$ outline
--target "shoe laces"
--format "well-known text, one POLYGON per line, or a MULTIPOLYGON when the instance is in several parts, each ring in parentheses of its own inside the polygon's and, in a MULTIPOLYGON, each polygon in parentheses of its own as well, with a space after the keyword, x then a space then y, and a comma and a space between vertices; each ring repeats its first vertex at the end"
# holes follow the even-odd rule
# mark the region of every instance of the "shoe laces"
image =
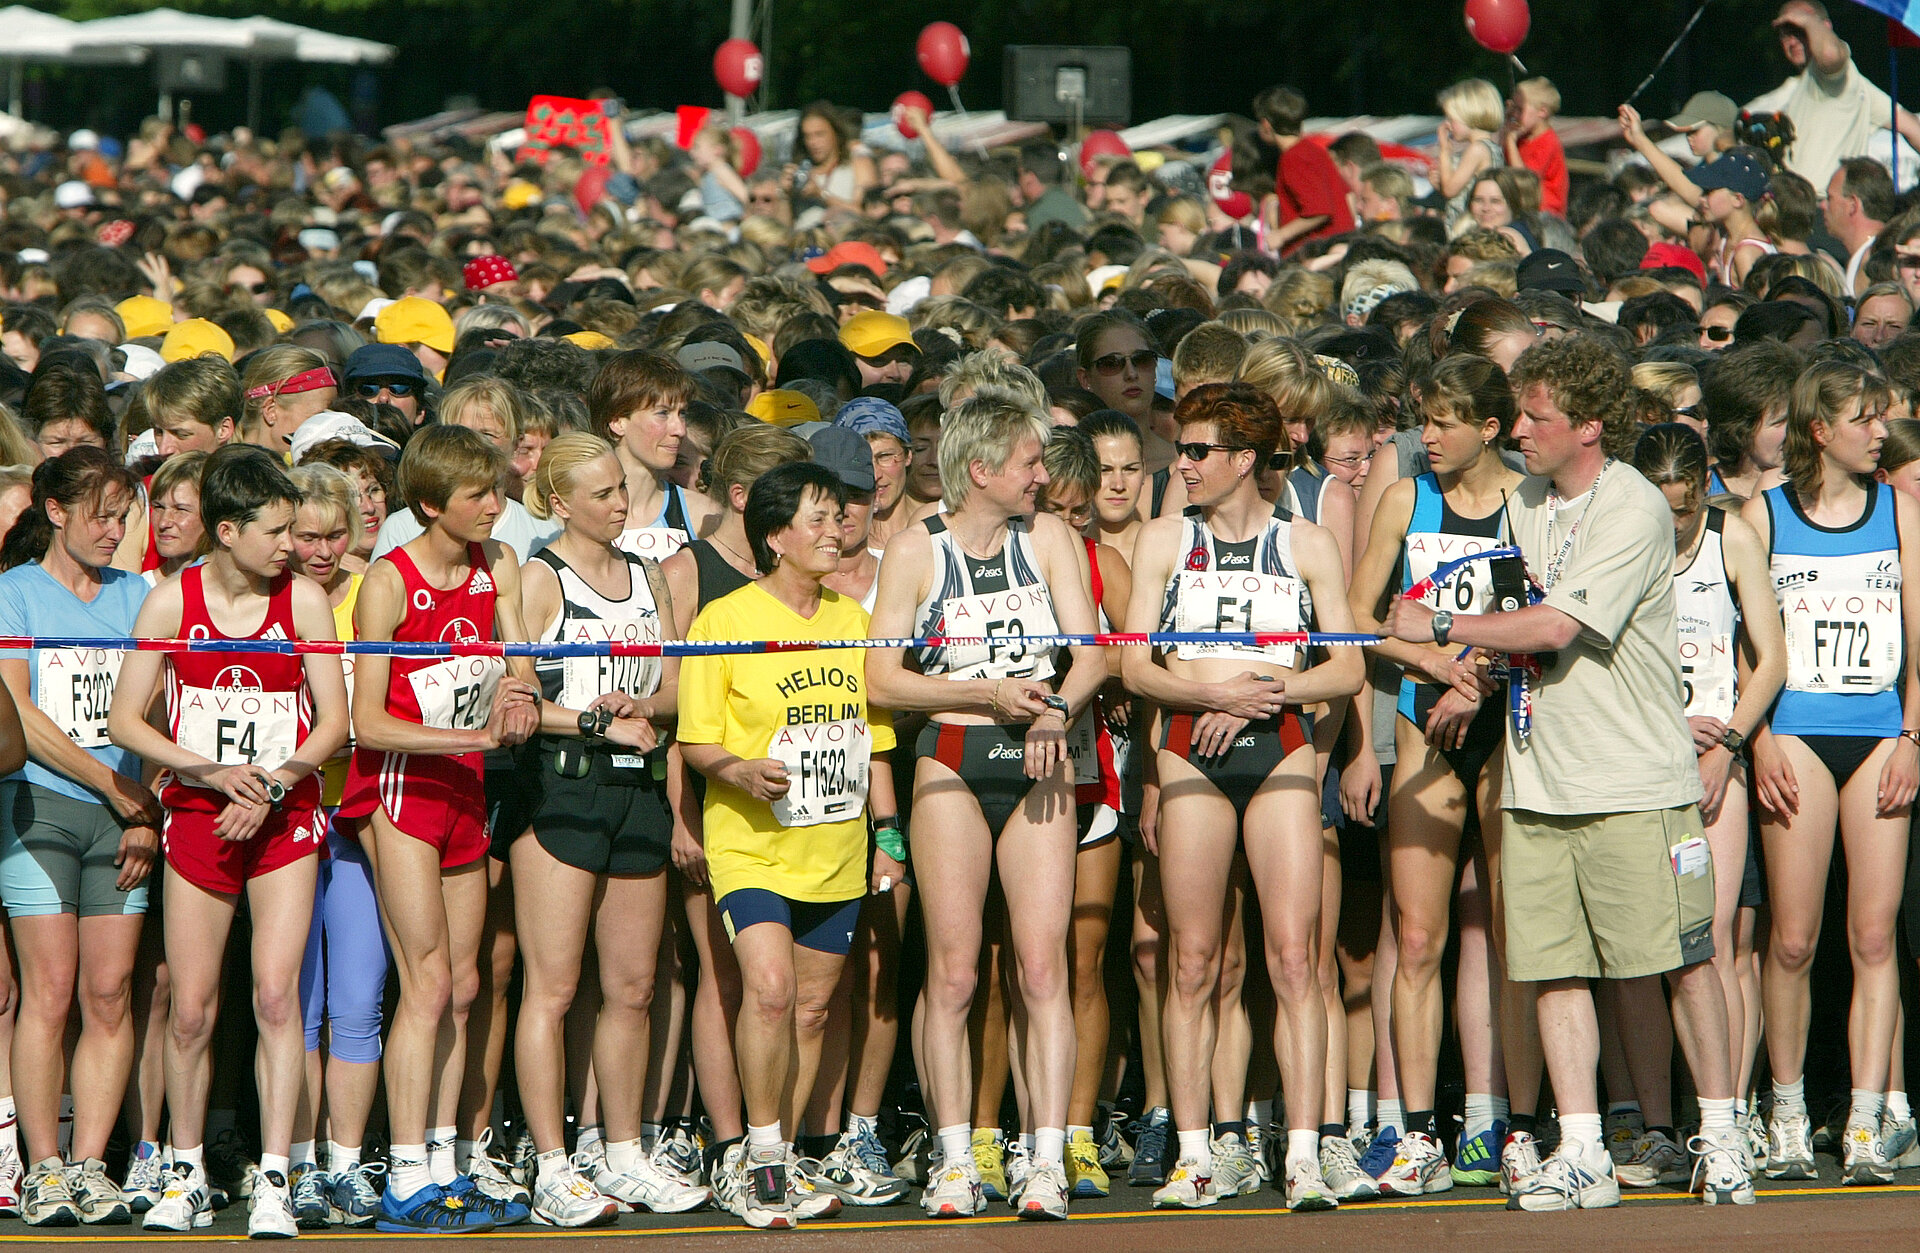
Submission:
POLYGON ((1344 1136, 1329 1136, 1322 1139, 1322 1152, 1332 1157, 1336 1167, 1358 1173, 1359 1164, 1350 1142, 1344 1136))
POLYGON ((1168 1122, 1143 1120, 1136 1124, 1136 1154, 1151 1159, 1164 1158, 1168 1134, 1168 1122))
POLYGON ((884 1146, 872 1130, 864 1129, 849 1134, 845 1143, 849 1153, 863 1168, 877 1175, 892 1176, 892 1166, 884 1146))

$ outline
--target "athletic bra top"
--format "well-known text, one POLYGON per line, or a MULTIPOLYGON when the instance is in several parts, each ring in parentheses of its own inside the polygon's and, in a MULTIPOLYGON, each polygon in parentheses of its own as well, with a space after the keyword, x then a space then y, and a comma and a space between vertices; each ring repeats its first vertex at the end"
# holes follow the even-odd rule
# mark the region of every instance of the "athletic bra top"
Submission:
POLYGON ((1293 499, 1297 504, 1297 514, 1306 521, 1318 523, 1319 519, 1321 492, 1328 476, 1316 466, 1299 466, 1290 471, 1287 480, 1293 499))
POLYGON ((678 485, 670 480, 665 485, 664 499, 660 513, 653 521, 625 529, 616 545, 623 550, 660 561, 690 542, 693 537, 684 502, 684 494, 678 485))
POLYGON ((1783 617, 1788 651, 1788 677, 1771 719, 1773 731, 1786 734, 1893 736, 1903 724, 1899 685, 1904 669, 1904 617, 1901 593, 1900 546, 1893 489, 1884 483, 1873 485, 1860 518, 1846 527, 1826 528, 1807 519, 1790 484, 1764 491, 1773 539, 1770 572, 1783 617))
POLYGON ((1005 539, 998 553, 978 558, 966 552, 947 526, 945 513, 921 521, 930 535, 935 571, 929 591, 914 613, 917 636, 992 637, 989 643, 926 646, 913 651, 912 659, 922 673, 961 679, 1021 677, 1044 682, 1055 675, 1057 646, 1029 647, 1019 637, 1058 633, 1050 592, 1042 575, 1026 518, 1008 518, 1005 539))
MULTIPOLYGON (((1284 632, 1304 630, 1312 617, 1311 596, 1298 575, 1291 548, 1294 514, 1278 503, 1261 532, 1246 541, 1224 542, 1214 535, 1198 505, 1184 510, 1182 556, 1165 589, 1159 629, 1166 632, 1284 632)), ((1289 643, 1259 646, 1239 644, 1180 643, 1172 651, 1184 660, 1210 657, 1294 666, 1299 646, 1289 643)))
POLYGON ((1732 715, 1736 697, 1737 671, 1733 650, 1739 623, 1739 612, 1726 571, 1724 547, 1725 510, 1708 506, 1705 526, 1692 561, 1673 576, 1686 716, 1712 717, 1724 721, 1732 715))
MULTIPOLYGON (((1506 546, 1510 532, 1505 505, 1483 518, 1469 518, 1457 512, 1447 501, 1436 475, 1430 472, 1414 477, 1415 501, 1403 543, 1399 566, 1398 592, 1404 594, 1419 581, 1430 578, 1439 567, 1461 558, 1506 546)), ((1487 613, 1493 604, 1492 562, 1477 562, 1453 572, 1422 599, 1430 606, 1458 613, 1487 613)), ((1403 672, 1399 695, 1399 711, 1413 719, 1415 675, 1403 672)))
MULTIPOLYGON (((659 612, 648 580, 645 559, 623 552, 631 589, 626 597, 614 601, 597 591, 549 547, 534 555, 556 573, 562 593, 562 611, 541 638, 547 642, 584 643, 654 643, 664 638, 659 612)), ((650 697, 659 689, 662 662, 657 657, 600 656, 542 657, 534 662, 544 698, 570 710, 584 710, 601 694, 618 691, 636 698, 650 697)))
POLYGON ((696 567, 699 583, 696 613, 710 603, 754 581, 744 575, 722 555, 710 539, 701 539, 689 545, 696 567))

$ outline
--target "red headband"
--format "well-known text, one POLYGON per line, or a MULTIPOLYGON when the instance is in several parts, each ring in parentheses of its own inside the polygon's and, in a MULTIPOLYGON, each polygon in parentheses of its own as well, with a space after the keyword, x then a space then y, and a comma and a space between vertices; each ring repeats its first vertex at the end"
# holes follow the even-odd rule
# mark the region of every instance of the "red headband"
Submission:
POLYGON ((285 394, 298 394, 338 385, 330 366, 313 367, 276 384, 265 384, 246 390, 245 399, 252 400, 285 394))

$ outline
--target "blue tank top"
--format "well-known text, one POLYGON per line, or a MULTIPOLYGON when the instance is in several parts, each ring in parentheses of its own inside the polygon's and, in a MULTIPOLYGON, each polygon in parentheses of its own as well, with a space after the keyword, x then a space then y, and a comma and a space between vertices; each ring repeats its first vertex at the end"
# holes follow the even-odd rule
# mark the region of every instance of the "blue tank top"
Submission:
MULTIPOLYGON (((1432 575, 1438 567, 1466 556, 1503 547, 1507 531, 1505 507, 1483 518, 1469 518, 1457 513, 1447 504, 1436 475, 1428 471, 1414 478, 1415 502, 1403 543, 1397 592, 1403 596, 1414 584, 1432 575)), ((1493 589, 1490 564, 1482 562, 1454 571, 1426 600, 1430 605, 1460 613, 1482 613, 1491 609, 1493 589)), ((1402 674, 1397 710, 1416 724, 1414 692, 1418 682, 1409 671, 1402 674)))
POLYGON ((1861 518, 1846 527, 1828 528, 1808 520, 1789 484, 1764 491, 1772 533, 1771 576, 1783 616, 1788 648, 1789 675, 1771 717, 1771 728, 1779 734, 1890 737, 1899 734, 1902 724, 1901 684, 1905 663, 1899 539, 1893 488, 1880 483, 1871 489, 1861 518))

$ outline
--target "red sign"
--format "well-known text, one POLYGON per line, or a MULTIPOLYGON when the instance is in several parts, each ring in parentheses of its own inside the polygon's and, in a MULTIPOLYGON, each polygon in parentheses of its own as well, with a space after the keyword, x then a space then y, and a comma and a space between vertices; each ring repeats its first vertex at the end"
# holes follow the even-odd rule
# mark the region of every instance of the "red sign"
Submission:
POLYGON ((575 150, 590 164, 605 165, 610 161, 610 121, 602 111, 600 101, 538 95, 531 99, 527 110, 522 155, 544 162, 550 149, 565 147, 575 150))

